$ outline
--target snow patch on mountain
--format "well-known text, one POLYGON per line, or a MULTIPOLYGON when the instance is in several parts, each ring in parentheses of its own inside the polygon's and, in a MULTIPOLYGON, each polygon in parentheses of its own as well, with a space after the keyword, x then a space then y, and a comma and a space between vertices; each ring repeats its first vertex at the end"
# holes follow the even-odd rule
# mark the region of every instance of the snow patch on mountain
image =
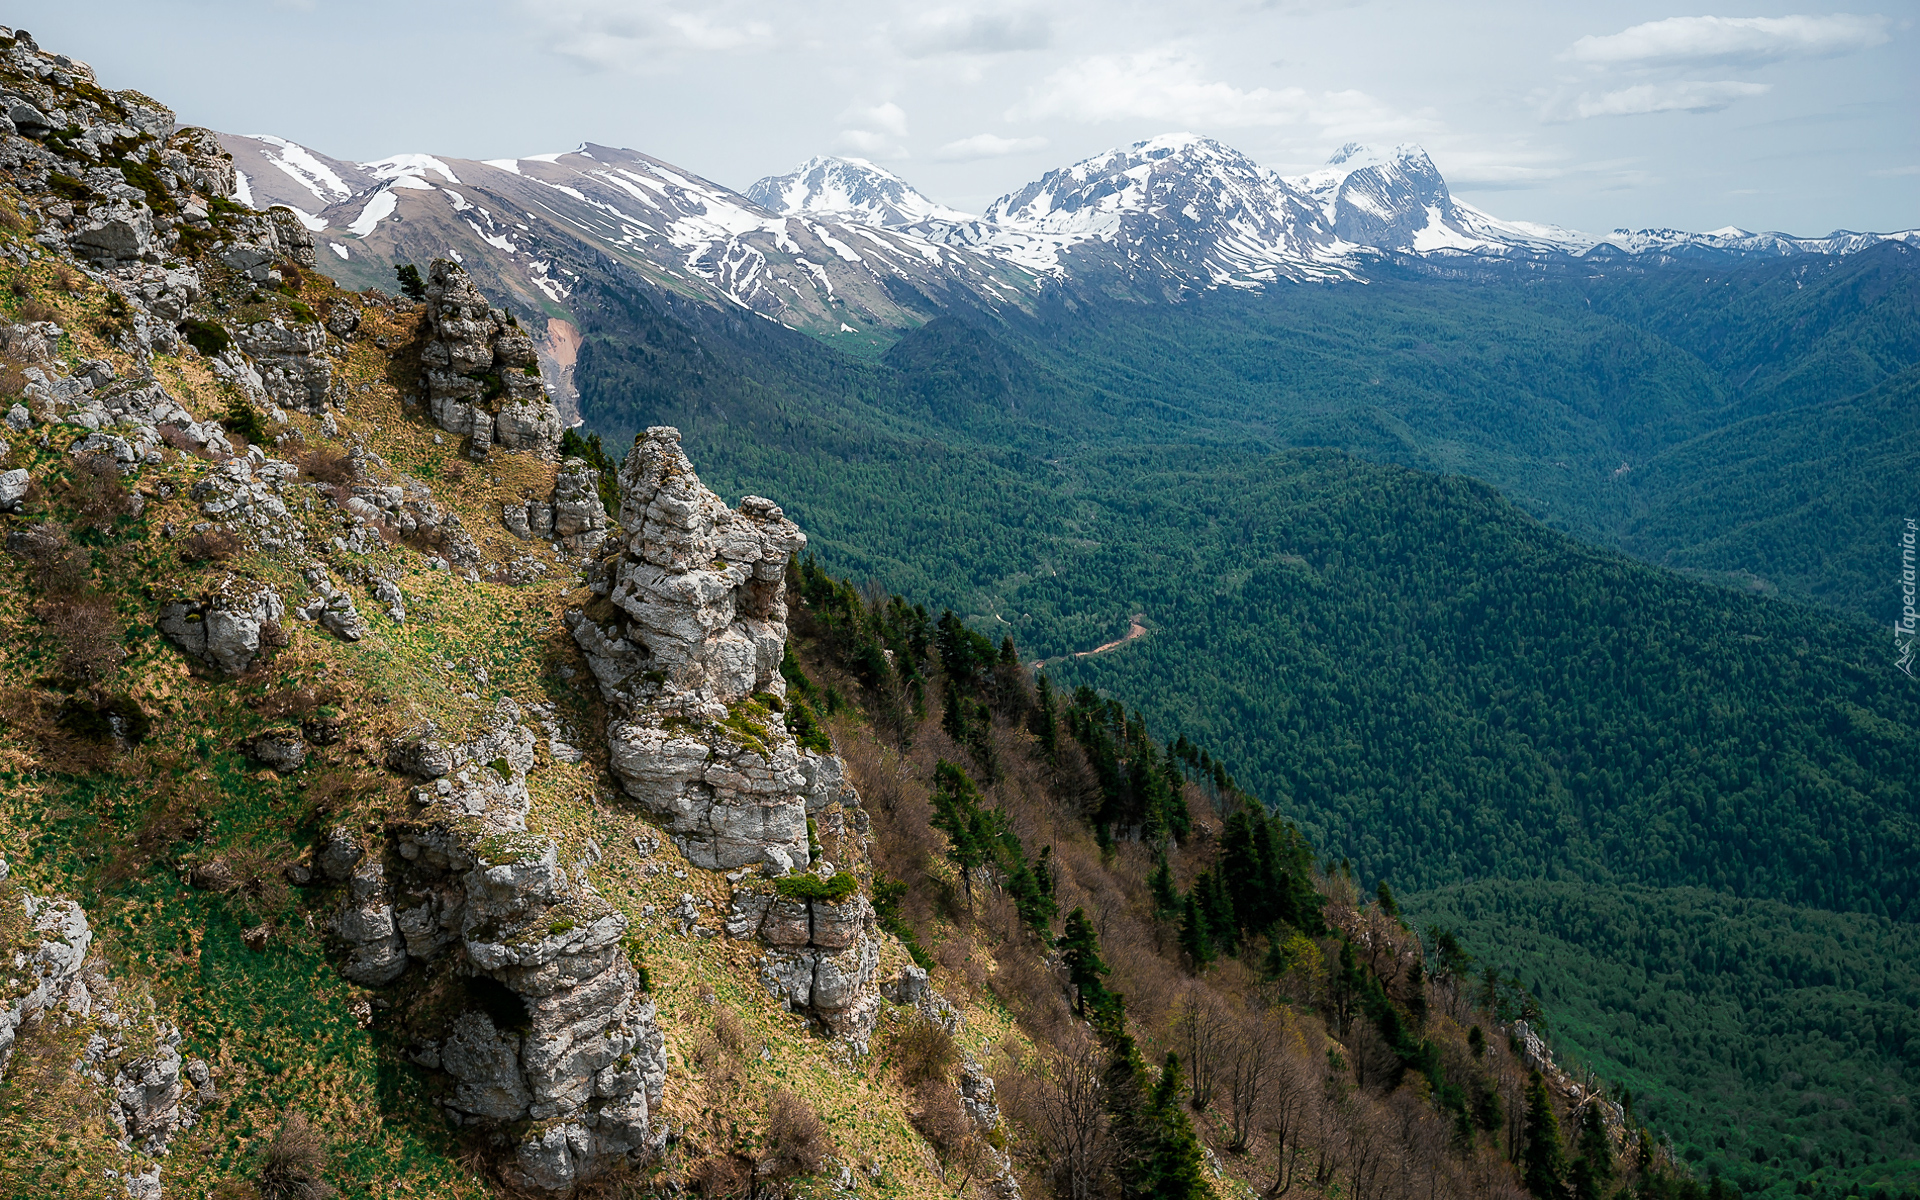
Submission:
POLYGON ((864 159, 816 155, 784 175, 763 177, 748 188, 745 197, 768 211, 782 215, 828 215, 884 228, 908 228, 927 221, 960 222, 974 220, 972 215, 944 206, 919 193, 898 176, 864 159))

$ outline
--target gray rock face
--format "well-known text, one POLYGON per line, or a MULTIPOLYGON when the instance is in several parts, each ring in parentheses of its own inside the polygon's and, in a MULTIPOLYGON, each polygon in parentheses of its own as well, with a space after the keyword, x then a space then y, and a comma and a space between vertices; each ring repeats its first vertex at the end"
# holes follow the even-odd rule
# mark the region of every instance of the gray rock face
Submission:
POLYGON ((248 743, 246 748, 248 756, 256 762, 279 773, 289 773, 299 770, 305 763, 307 747, 303 738, 293 732, 272 732, 257 736, 248 743))
POLYGON ((430 266, 427 293, 427 338, 421 350, 431 416, 444 430, 471 438, 474 457, 484 458, 492 446, 552 458, 563 433, 559 415, 545 393, 532 340, 499 309, 492 309, 458 264, 441 258, 430 266))
POLYGON ((612 769, 626 793, 661 818, 691 862, 706 869, 730 869, 761 861, 782 872, 808 863, 802 758, 780 715, 786 685, 778 672, 786 642, 784 578, 786 564, 806 538, 771 502, 750 496, 735 512, 701 484, 679 446, 678 430, 657 426, 636 444, 623 468, 620 536, 606 539, 596 570, 609 604, 603 616, 569 613, 568 622, 613 710, 608 729, 612 769))
POLYGON ((785 899, 763 880, 735 885, 727 925, 729 937, 757 936, 769 948, 761 963, 761 982, 792 1009, 816 1017, 832 1034, 864 1045, 873 1031, 879 1008, 879 994, 873 983, 879 957, 878 921, 868 899, 857 892, 841 902, 785 899))
POLYGON ((597 550, 606 536, 609 520, 598 491, 599 476, 589 463, 579 458, 568 458, 562 462, 557 474, 552 510, 551 533, 571 550, 580 553, 591 553, 597 550))
MULTIPOLYGON (((91 945, 92 931, 82 907, 70 900, 40 898, 20 890, 0 891, 0 903, 23 905, 28 923, 24 944, 0 948, 24 988, 0 999, 0 1073, 5 1073, 21 1024, 61 1005, 80 1016, 90 1012, 92 1000, 81 972, 91 945)), ((0 861, 0 882, 5 880, 5 863, 0 861)))
POLYGON ((345 641, 358 641, 369 632, 370 628, 355 606, 350 594, 334 585, 323 567, 314 565, 305 572, 306 579, 314 590, 312 596, 294 608, 295 615, 305 621, 316 622, 345 641))
POLYGON ((24 467, 0 473, 0 511, 13 512, 19 509, 31 486, 30 473, 24 467))
POLYGON ((278 318, 244 327, 236 341, 251 358, 268 398, 281 406, 309 413, 319 413, 326 405, 332 385, 332 361, 325 355, 326 333, 321 324, 289 323, 278 318))
POLYGON ((198 598, 176 601, 163 607, 155 624, 189 656, 231 677, 243 674, 261 651, 263 633, 284 615, 284 605, 276 592, 229 575, 216 590, 198 598))
POLYGON ((443 738, 429 725, 412 730, 390 748, 389 765, 432 784, 414 790, 418 816, 395 836, 382 861, 364 853, 346 830, 330 836, 316 863, 331 878, 347 877, 350 891, 334 929, 348 951, 347 976, 370 986, 392 981, 413 963, 457 973, 472 1001, 437 1038, 414 1048, 415 1060, 452 1078, 443 1106, 459 1124, 510 1130, 520 1139, 510 1174, 520 1186, 562 1192, 622 1161, 640 1161, 658 1152, 666 1137, 650 1117, 663 1095, 666 1060, 662 1033, 624 947, 627 919, 562 864, 553 841, 526 833, 526 773, 535 767, 535 735, 512 700, 503 699, 481 728, 462 739, 443 738))

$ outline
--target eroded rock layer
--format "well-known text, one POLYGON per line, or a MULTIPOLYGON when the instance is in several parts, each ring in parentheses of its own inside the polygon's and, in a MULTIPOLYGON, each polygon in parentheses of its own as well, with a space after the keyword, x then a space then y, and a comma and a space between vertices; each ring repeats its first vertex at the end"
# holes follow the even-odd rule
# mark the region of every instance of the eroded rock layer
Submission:
POLYGON ((729 934, 758 937, 768 948, 761 976, 771 990, 839 1035, 863 1042, 873 1026, 879 935, 870 904, 857 889, 828 901, 803 895, 784 897, 765 879, 814 870, 822 888, 836 868, 816 861, 809 817, 841 830, 860 803, 837 758, 799 747, 784 721, 786 685, 780 671, 787 644, 785 569, 807 539, 771 500, 749 496, 734 510, 701 484, 671 427, 654 427, 637 442, 622 467, 619 529, 609 531, 591 577, 596 603, 567 617, 610 709, 607 731, 611 768, 626 794, 659 819, 689 861, 704 869, 730 871, 736 893, 729 934))
POLYGON ((394 827, 385 843, 369 848, 348 829, 335 830, 315 858, 318 870, 348 890, 333 930, 346 949, 346 976, 368 986, 388 985, 418 964, 422 987, 455 995, 455 1015, 415 1044, 414 1060, 451 1078, 443 1106, 453 1121, 510 1139, 515 1182, 538 1190, 563 1191, 622 1162, 640 1162, 657 1153, 665 1138, 650 1117, 662 1098, 665 1076, 664 1039, 625 944, 628 919, 560 861, 554 841, 526 832, 527 773, 535 767, 535 737, 514 701, 503 699, 481 728, 465 738, 442 738, 433 727, 417 728, 390 748, 389 766, 422 782, 413 790, 414 818, 394 827))

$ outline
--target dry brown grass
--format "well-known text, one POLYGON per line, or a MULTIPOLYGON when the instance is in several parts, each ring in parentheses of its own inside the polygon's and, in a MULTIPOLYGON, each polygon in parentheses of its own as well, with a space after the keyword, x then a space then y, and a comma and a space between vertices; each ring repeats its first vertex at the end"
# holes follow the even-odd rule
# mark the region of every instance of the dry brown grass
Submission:
POLYGON ((226 562, 239 553, 243 545, 237 535, 225 527, 213 526, 208 529, 194 532, 181 540, 179 546, 181 559, 188 562, 216 564, 226 562))
POLYGON ((28 296, 22 303, 19 314, 19 322, 24 323, 49 322, 61 322, 62 316, 58 310, 37 297, 28 296))
MULTIPOLYGON (((336 448, 320 447, 301 455, 299 461, 301 476, 314 481, 336 485, 350 484, 359 476, 356 466, 348 452, 336 448)), ((335 487, 336 503, 345 503, 338 496, 339 488, 335 487)))
POLYGON ((327 1141, 298 1110, 287 1114, 263 1152, 256 1185, 263 1200, 325 1200, 336 1193, 323 1177, 328 1153, 327 1141))

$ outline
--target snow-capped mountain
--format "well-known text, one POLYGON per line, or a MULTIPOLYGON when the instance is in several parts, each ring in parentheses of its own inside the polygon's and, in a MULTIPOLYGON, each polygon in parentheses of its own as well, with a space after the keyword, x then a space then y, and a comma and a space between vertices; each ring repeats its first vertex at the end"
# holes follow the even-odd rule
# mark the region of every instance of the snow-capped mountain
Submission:
POLYGON ((898 176, 864 159, 815 156, 786 174, 764 177, 746 189, 745 197, 769 211, 782 214, 831 215, 882 228, 907 228, 927 221, 958 222, 973 220, 974 216, 943 206, 919 193, 898 176))
POLYGON ((1183 133, 1156 137, 1055 170, 996 201, 976 220, 927 211, 936 206, 889 172, 854 160, 815 159, 791 174, 762 180, 751 191, 759 202, 780 213, 821 213, 906 230, 938 243, 1016 264, 1038 275, 1067 279, 1117 275, 1149 291, 1221 287, 1258 288, 1276 280, 1353 277, 1382 255, 1505 257, 1580 256, 1595 253, 1677 257, 1852 253, 1890 237, 1920 243, 1920 233, 1856 234, 1843 231, 1820 239, 1728 229, 1701 234, 1667 230, 1619 231, 1600 237, 1546 224, 1500 219, 1453 197, 1444 178, 1421 146, 1408 144, 1383 151, 1355 143, 1341 147, 1321 169, 1285 177, 1214 139, 1183 133), (914 198, 911 206, 850 199, 895 193, 914 198))
MULTIPOLYGON (((1048 281, 1168 298, 1221 287, 1257 289, 1279 281, 1358 278, 1385 256, 1722 258, 1855 252, 1894 236, 1920 245, 1920 232, 1887 235, 1840 232, 1818 240, 1727 228, 1702 235, 1669 230, 1616 231, 1600 238, 1550 226, 1498 219, 1455 198, 1422 148, 1343 146, 1320 170, 1285 177, 1216 140, 1169 133, 1057 169, 996 201, 978 218, 938 204, 893 173, 862 160, 820 157, 736 192, 638 152, 587 144, 569 152, 480 161, 406 153, 363 164, 337 159, 279 137, 221 135, 237 166, 236 199, 258 206, 288 204, 315 233, 343 283, 392 287, 392 264, 451 254, 491 293, 563 324, 572 316, 569 297, 586 264, 620 263, 668 290, 730 304, 825 338, 854 338, 876 349, 956 303, 991 308, 1028 303, 1048 281)), ((578 335, 556 325, 552 344, 556 379, 578 335)))
POLYGON ((1425 254, 1444 251, 1495 252, 1511 248, 1545 251, 1578 252, 1593 240, 1559 227, 1503 221, 1453 198, 1443 177, 1421 146, 1403 144, 1386 153, 1357 143, 1349 143, 1331 155, 1326 166, 1304 175, 1276 179, 1279 186, 1316 203, 1332 233, 1348 243, 1377 249, 1425 254))
MULTIPOLYGON (((563 315, 581 254, 608 255, 670 290, 722 299, 799 329, 830 336, 892 332, 919 324, 955 298, 992 306, 1027 295, 1035 281, 1014 265, 884 226, 877 208, 834 217, 811 211, 789 215, 770 211, 736 192, 638 152, 589 144, 572 151, 481 161, 408 153, 358 165, 337 160, 277 137, 220 135, 239 169, 236 197, 258 206, 283 203, 297 209, 345 282, 392 287, 392 264, 449 254, 462 260, 485 288, 502 288, 527 308, 563 315)), ((916 194, 901 184, 896 196, 907 204, 916 194)), ((928 213, 949 211, 920 198, 928 213)))

